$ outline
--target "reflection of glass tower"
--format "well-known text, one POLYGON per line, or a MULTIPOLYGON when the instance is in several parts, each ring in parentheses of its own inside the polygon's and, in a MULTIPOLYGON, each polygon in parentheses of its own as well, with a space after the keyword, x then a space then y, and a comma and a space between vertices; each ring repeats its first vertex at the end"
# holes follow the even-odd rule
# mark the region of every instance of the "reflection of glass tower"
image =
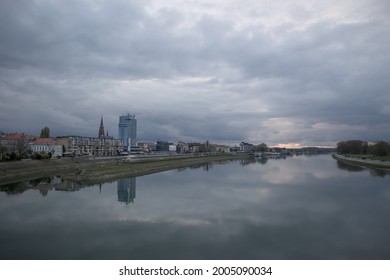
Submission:
POLYGON ((136 146, 137 144, 137 120, 135 119, 135 115, 127 114, 128 115, 123 115, 119 117, 118 134, 118 139, 122 139, 123 141, 123 145, 129 152, 131 146, 136 146))
POLYGON ((117 185, 117 189, 118 201, 126 203, 126 204, 133 203, 136 196, 136 179, 134 176, 133 178, 119 179, 117 185))

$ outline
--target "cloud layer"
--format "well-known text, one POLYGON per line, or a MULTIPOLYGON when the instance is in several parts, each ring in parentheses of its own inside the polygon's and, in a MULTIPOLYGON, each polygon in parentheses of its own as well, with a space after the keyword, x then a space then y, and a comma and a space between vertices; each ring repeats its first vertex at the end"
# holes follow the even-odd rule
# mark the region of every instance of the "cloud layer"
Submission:
POLYGON ((389 140, 390 96, 388 91, 390 87, 390 21, 388 17, 390 6, 386 1, 293 1, 225 1, 221 4, 209 1, 0 1, 0 130, 7 132, 16 131, 38 134, 42 127, 49 126, 54 134, 97 135, 100 116, 104 115, 105 125, 111 135, 117 136, 118 116, 129 111, 137 115, 140 141, 157 139, 235 143, 246 140, 255 143, 298 143, 302 145, 332 145, 343 139, 389 140))

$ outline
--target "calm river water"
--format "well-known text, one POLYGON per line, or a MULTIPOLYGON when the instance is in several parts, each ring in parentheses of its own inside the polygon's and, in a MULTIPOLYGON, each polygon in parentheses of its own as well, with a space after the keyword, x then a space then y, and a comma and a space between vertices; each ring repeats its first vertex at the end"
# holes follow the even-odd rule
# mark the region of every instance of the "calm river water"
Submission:
POLYGON ((0 259, 7 259, 390 259, 390 176, 365 169, 356 168, 341 164, 327 155, 290 157, 283 159, 269 159, 263 162, 252 160, 210 164, 90 186, 84 186, 62 182, 59 177, 0 187, 0 259))

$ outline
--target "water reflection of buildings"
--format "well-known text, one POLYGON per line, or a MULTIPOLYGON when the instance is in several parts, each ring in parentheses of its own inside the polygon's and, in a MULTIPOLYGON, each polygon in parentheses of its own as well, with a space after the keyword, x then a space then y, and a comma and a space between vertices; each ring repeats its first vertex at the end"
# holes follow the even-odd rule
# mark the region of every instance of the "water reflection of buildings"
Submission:
POLYGON ((69 191, 71 192, 78 191, 88 185, 83 185, 79 183, 74 182, 70 182, 66 180, 64 180, 59 176, 53 176, 55 177, 50 177, 35 179, 28 181, 24 181, 0 186, 0 191, 9 194, 19 194, 24 192, 28 190, 36 190, 40 192, 42 196, 47 196, 50 191, 69 191))
POLYGON ((126 203, 126 204, 133 203, 136 196, 136 179, 134 176, 133 178, 119 179, 117 183, 117 189, 118 201, 126 203))

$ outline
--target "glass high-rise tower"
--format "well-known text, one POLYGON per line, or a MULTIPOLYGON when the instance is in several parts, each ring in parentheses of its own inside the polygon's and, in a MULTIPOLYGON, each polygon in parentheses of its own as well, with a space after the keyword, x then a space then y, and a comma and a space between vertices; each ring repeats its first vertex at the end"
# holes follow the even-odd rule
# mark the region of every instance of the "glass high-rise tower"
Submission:
POLYGON ((118 138, 123 140, 123 145, 126 150, 130 151, 131 147, 132 146, 136 146, 137 144, 137 120, 135 119, 135 115, 132 115, 128 113, 129 114, 123 114, 123 115, 119 117, 118 134, 118 138))

